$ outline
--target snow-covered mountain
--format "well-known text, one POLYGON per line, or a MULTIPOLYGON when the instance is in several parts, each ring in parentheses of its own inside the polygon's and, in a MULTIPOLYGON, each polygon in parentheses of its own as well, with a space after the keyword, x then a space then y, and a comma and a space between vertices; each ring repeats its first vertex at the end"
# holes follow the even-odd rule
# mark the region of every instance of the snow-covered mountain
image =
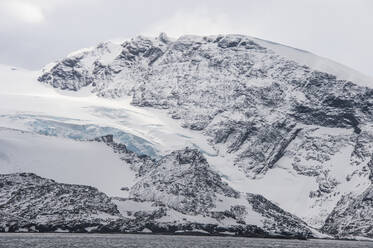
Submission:
MULTIPOLYGON (((181 219, 191 216, 195 219, 212 218, 227 226, 214 212, 240 208, 241 216, 235 215, 235 220, 275 233, 290 232, 298 233, 300 227, 316 235, 313 227, 338 237, 357 236, 373 237, 369 228, 349 228, 351 217, 360 225, 371 226, 371 218, 353 218, 349 209, 358 204, 364 213, 369 212, 373 206, 363 200, 370 190, 373 147, 373 88, 373 80, 339 64, 304 51, 242 35, 210 36, 183 36, 177 39, 171 39, 163 34, 156 38, 139 37, 120 43, 104 42, 95 47, 73 53, 61 60, 48 65, 39 73, 1 67, 0 126, 24 131, 6 130, 5 138, 0 138, 0 153, 1 173, 28 171, 65 183, 90 184, 112 196, 131 197, 140 202, 156 202, 176 212, 181 219), (69 173, 53 173, 54 169, 45 172, 52 157, 41 156, 51 150, 58 152, 60 146, 71 144, 71 149, 56 160, 65 159, 66 154, 72 154, 66 166, 76 165, 76 182, 69 173), (270 219, 256 218, 253 200, 266 203, 262 215, 270 219), (46 145, 39 149, 26 148, 25 143, 32 144, 33 140, 43 140, 46 145), (288 218, 293 218, 292 222, 298 229, 289 229, 288 218), (31 158, 28 163, 21 162, 24 153, 31 158), (33 138, 23 143, 17 135, 33 138), (85 174, 87 164, 95 169, 85 174), (96 169, 97 181, 90 183, 96 169), (116 180, 110 180, 110 172, 116 180)), ((116 199, 123 215, 128 204, 116 199)), ((55 161, 50 168, 58 168, 55 161)))

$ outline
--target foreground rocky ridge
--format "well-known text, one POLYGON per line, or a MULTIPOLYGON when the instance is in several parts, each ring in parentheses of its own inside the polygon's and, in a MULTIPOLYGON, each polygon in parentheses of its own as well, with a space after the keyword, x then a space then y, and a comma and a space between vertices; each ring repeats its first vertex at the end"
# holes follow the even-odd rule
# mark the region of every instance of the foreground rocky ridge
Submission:
POLYGON ((32 173, 21 173, 17 174, 10 174, 0 175, 0 211, 1 219, 0 228, 2 232, 27 231, 39 231, 70 230, 83 231, 85 227, 102 223, 106 223, 111 219, 117 219, 120 215, 115 205, 111 202, 110 198, 93 187, 76 185, 61 184, 49 179, 42 178, 32 173))
MULTIPOLYGON (((286 212, 260 195, 239 193, 222 181, 219 175, 212 171, 202 154, 194 149, 186 149, 174 152, 155 162, 152 168, 142 175, 138 174, 139 180, 130 190, 131 198, 110 198, 93 187, 76 185, 63 184, 28 173, 0 175, 0 231, 4 232, 29 231, 54 232, 144 232, 181 234, 186 233, 198 233, 214 235, 235 235, 242 236, 304 238, 311 237, 313 234, 310 228, 298 218, 286 212), (169 181, 163 179, 168 177, 169 181)), ((99 139, 104 142, 113 143, 108 136, 99 139)))

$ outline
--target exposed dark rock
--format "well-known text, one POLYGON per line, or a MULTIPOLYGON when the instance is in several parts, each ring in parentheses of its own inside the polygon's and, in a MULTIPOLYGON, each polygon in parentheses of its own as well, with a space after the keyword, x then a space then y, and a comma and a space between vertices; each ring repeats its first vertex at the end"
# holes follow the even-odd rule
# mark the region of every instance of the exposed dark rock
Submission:
POLYGON ((326 232, 339 238, 345 238, 357 236, 373 238, 373 210, 372 212, 373 204, 373 188, 371 185, 365 192, 360 195, 355 196, 353 195, 347 195, 342 198, 327 219, 324 226, 322 227, 322 231, 326 232))
POLYGON ((2 216, 0 223, 0 231, 15 231, 21 228, 26 228, 26 230, 43 231, 54 231, 60 228, 75 231, 81 231, 88 226, 104 223, 109 219, 114 219, 119 218, 120 214, 115 204, 112 203, 110 198, 96 189, 89 186, 73 185, 57 183, 52 180, 43 178, 31 173, 20 173, 18 174, 12 174, 0 175, 0 181, 3 185, 0 188, 0 216, 2 216))

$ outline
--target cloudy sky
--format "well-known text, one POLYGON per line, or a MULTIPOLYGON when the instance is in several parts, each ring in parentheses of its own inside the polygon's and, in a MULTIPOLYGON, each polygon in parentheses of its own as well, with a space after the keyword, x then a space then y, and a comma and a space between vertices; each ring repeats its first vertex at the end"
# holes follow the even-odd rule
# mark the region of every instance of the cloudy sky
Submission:
POLYGON ((38 69, 48 63, 64 56, 72 51, 93 45, 101 41, 124 39, 140 34, 153 35, 163 31, 173 38, 185 34, 203 34, 236 33, 245 34, 281 43, 313 52, 319 55, 330 58, 360 71, 373 77, 373 0, 212 0, 136 0, 132 1, 122 0, 0 0, 0 63, 33 69, 38 69))

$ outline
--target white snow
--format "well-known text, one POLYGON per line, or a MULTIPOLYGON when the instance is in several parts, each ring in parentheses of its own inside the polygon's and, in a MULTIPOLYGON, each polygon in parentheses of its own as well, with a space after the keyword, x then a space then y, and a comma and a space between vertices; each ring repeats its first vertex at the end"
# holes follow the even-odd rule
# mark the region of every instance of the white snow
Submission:
POLYGON ((173 222, 180 223, 185 223, 189 222, 194 223, 215 224, 222 225, 217 220, 211 217, 200 215, 187 215, 179 212, 172 209, 169 209, 166 216, 161 217, 158 221, 160 223, 164 222, 168 223, 170 222, 175 223, 173 222))
POLYGON ((226 235, 233 235, 231 236, 237 235, 233 232, 226 231, 222 232, 218 232, 221 234, 226 235))
POLYGON ((91 227, 87 227, 84 229, 88 232, 91 232, 97 229, 98 226, 92 226, 91 227))
POLYGON ((126 186, 131 186, 134 182, 135 175, 128 165, 117 156, 109 147, 102 143, 92 142, 80 142, 69 139, 45 136, 28 133, 23 133, 6 129, 0 129, 0 173, 31 172, 43 177, 50 178, 62 183, 90 185, 95 187, 111 196, 119 196, 126 197, 128 193, 119 189, 126 186))
POLYGON ((150 229, 146 228, 145 228, 139 232, 144 233, 152 233, 152 231, 150 229))
POLYGON ((264 40, 257 38, 252 39, 262 46, 269 48, 277 54, 297 62, 300 64, 309 66, 312 69, 328 73, 335 75, 339 79, 353 81, 353 82, 362 86, 373 87, 373 78, 346 66, 324 57, 319 56, 307 51, 302 50, 288 46, 264 40))
POLYGON ((347 239, 351 239, 350 238, 354 240, 363 241, 368 241, 373 242, 373 239, 371 238, 364 237, 358 236, 353 236, 351 237, 347 237, 347 239))
MULTIPOLYGON (((206 156, 208 161, 213 167, 217 171, 223 176, 223 180, 227 182, 230 186, 239 191, 244 192, 260 194, 278 205, 285 210, 301 218, 314 227, 319 228, 333 209, 340 198, 343 194, 352 193, 358 194, 363 192, 370 184, 369 176, 352 173, 360 168, 355 167, 350 164, 350 157, 354 147, 353 144, 346 143, 344 147, 340 148, 339 152, 332 156, 330 160, 323 164, 323 168, 327 169, 330 176, 336 179, 338 183, 332 194, 325 198, 311 198, 310 193, 319 189, 319 185, 316 177, 303 175, 297 173, 292 166, 293 157, 283 156, 272 169, 268 170, 266 174, 256 177, 256 179, 248 179, 244 173, 238 167, 233 166, 234 162, 235 154, 226 153, 222 145, 217 146, 218 156, 206 156), (345 180, 348 175, 352 175, 349 181, 345 180)), ((319 136, 331 135, 335 136, 350 135, 354 131, 340 128, 323 128, 325 127, 314 130, 313 135, 319 136)), ((308 161, 306 160, 302 162, 305 166, 313 160, 308 161)), ((289 146, 290 151, 297 148, 289 146)), ((256 220, 260 221, 260 217, 256 220)), ((307 126, 302 127, 307 129, 307 126)))
POLYGON ((160 208, 153 206, 153 202, 143 201, 145 202, 130 200, 132 199, 113 199, 112 202, 117 205, 117 207, 122 216, 129 218, 136 218, 131 214, 138 211, 142 211, 150 213, 160 208))
POLYGON ((130 104, 131 99, 129 97, 116 100, 105 99, 79 92, 70 92, 62 94, 60 90, 56 90, 49 86, 43 85, 36 80, 37 73, 32 71, 22 70, 13 71, 8 67, 0 66, 0 127, 9 127, 32 131, 29 125, 24 119, 13 118, 22 115, 33 116, 33 119, 49 120, 59 118, 65 118, 64 123, 69 123, 82 125, 87 124, 93 124, 102 127, 111 127, 136 136, 149 142, 151 146, 161 154, 165 154, 172 151, 186 146, 197 147, 206 152, 214 152, 207 142, 205 137, 199 132, 194 131, 182 128, 178 122, 168 117, 167 113, 160 110, 136 107, 130 104))
MULTIPOLYGON (((204 135, 200 132, 182 128, 179 120, 171 119, 165 111, 148 108, 140 108, 130 104, 130 97, 114 100, 99 98, 86 92, 69 92, 57 90, 36 81, 37 73, 20 69, 14 70, 6 66, 0 66, 0 126, 32 131, 31 120, 57 120, 64 117, 63 122, 80 125, 93 124, 102 127, 111 127, 144 139, 161 155, 186 146, 197 147, 203 151, 212 167, 222 175, 224 180, 238 191, 261 194, 281 207, 290 212, 306 219, 320 218, 320 210, 331 209, 340 196, 323 203, 322 209, 309 197, 310 191, 317 190, 318 186, 315 178, 297 174, 291 167, 286 157, 280 160, 275 168, 268 171, 265 176, 252 180, 248 179, 240 169, 233 166, 235 155, 224 152, 224 147, 212 148, 204 135), (27 118, 18 118, 27 115, 27 118)), ((112 196, 128 197, 128 192, 119 190, 123 186, 131 186, 134 182, 134 173, 106 145, 89 142, 77 142, 69 139, 17 133, 2 130, 0 140, 0 174, 19 171, 29 171, 61 182, 91 185, 112 196)), ((336 167, 337 161, 330 161, 331 172, 341 180, 347 173, 352 173, 347 160, 342 155, 335 158, 345 162, 336 167)), ((349 183, 339 184, 338 188, 341 192, 358 191, 366 187, 366 180, 354 176, 349 183)), ((128 202, 116 202, 121 212, 126 213, 140 204, 128 202)), ((261 225, 261 217, 253 211, 248 216, 247 223, 261 225)), ((346 129, 319 129, 320 135, 330 133, 335 135, 344 133, 346 129)), ((175 212, 175 216, 165 216, 168 221, 191 217, 175 212)), ((200 222, 203 218, 207 223, 216 223, 216 220, 195 216, 200 222)), ((152 207, 141 202, 141 208, 151 211, 152 207)), ((231 118, 239 119, 243 117, 233 112, 231 118)), ((217 209, 229 207, 217 205, 217 209)), ((228 204, 223 198, 222 204, 228 204)), ((64 136, 57 132, 56 136, 64 136)), ((298 96, 300 101, 304 96, 298 96)))
MULTIPOLYGON (((43 130, 43 128, 53 129, 52 124, 48 123, 46 127, 33 127, 35 120, 64 122, 68 124, 85 125, 90 124, 105 128, 110 127, 143 139, 161 155, 186 146, 197 147, 207 152, 213 153, 214 151, 208 144, 205 137, 198 132, 182 128, 178 122, 170 118, 163 111, 131 106, 129 98, 116 100, 109 100, 79 92, 63 92, 42 84, 36 80, 38 73, 21 69, 13 70, 7 66, 0 66, 0 127, 20 129, 26 131, 32 131, 36 128, 43 130)), ((134 183, 134 174, 125 163, 105 145, 92 142, 79 142, 66 138, 56 129, 56 137, 49 137, 6 130, 1 130, 0 145, 0 173, 7 173, 24 171, 33 172, 41 176, 53 179, 59 182, 68 183, 91 185, 112 196, 128 197, 128 192, 119 190, 134 183)))

